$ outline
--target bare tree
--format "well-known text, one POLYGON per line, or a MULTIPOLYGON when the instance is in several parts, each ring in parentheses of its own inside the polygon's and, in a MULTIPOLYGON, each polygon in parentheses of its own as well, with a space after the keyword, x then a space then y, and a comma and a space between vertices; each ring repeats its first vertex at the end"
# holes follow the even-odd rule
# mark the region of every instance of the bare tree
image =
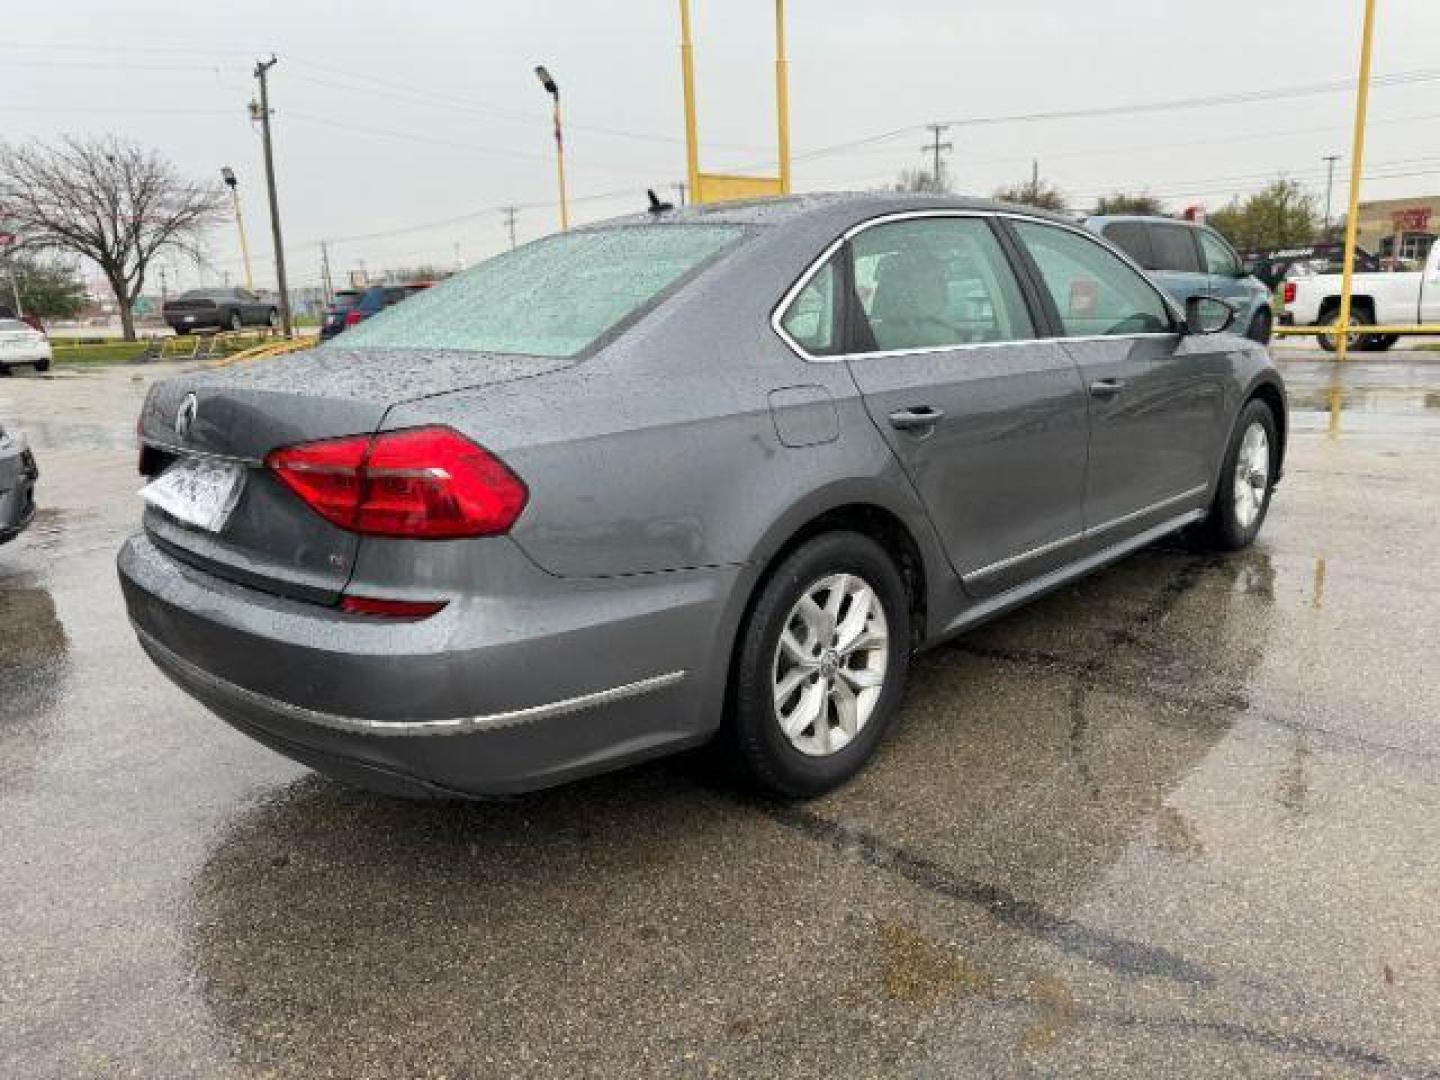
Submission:
POLYGON ((1162 202, 1158 197, 1145 193, 1136 194, 1119 192, 1098 197, 1093 211, 1094 215, 1133 215, 1156 216, 1165 213, 1162 202))
POLYGON ((193 182, 183 178, 173 164, 157 152, 114 137, 84 139, 66 136, 55 144, 0 145, 0 217, 19 233, 21 249, 71 252, 95 263, 104 275, 118 302, 126 341, 135 339, 133 304, 144 288, 147 270, 157 254, 170 249, 195 257, 205 230, 222 221, 226 202, 222 185, 193 182))
POLYGON ((1037 177, 998 189, 994 192, 994 198, 1001 201, 1032 206, 1042 209, 1060 212, 1067 208, 1067 199, 1059 188, 1037 177))
POLYGON ((927 193, 942 194, 951 192, 951 183, 948 171, 942 163, 939 174, 932 169, 918 168, 902 168, 894 187, 895 191, 905 193, 927 193))

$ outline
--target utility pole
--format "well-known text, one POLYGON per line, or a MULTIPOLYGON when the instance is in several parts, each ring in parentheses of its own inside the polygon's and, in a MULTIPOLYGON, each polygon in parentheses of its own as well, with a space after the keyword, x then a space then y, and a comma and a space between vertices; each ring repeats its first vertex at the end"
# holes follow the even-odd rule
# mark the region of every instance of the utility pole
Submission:
POLYGON ((161 288, 161 293, 162 309, 168 298, 168 287, 167 268, 163 264, 159 268, 159 273, 161 288))
POLYGON ((328 243, 322 239, 320 244, 322 267, 322 280, 325 304, 329 306, 333 302, 334 294, 333 282, 328 251, 328 243))
POLYGON ((271 115, 268 98, 268 73, 279 60, 273 55, 268 61, 257 61, 254 74, 259 83, 260 100, 257 107, 253 102, 251 109, 252 118, 258 118, 261 124, 272 233, 283 335, 288 339, 293 333, 276 186, 270 121, 271 115))
POLYGON ((934 185, 937 192, 943 189, 942 179, 943 175, 942 151, 953 151, 953 144, 948 141, 941 142, 942 136, 948 129, 949 125, 937 123, 932 123, 925 126, 932 134, 932 141, 921 149, 932 154, 933 165, 932 174, 934 185))
POLYGON ((510 246, 512 250, 516 247, 517 242, 516 237, 516 218, 518 211, 518 207, 512 206, 502 207, 502 212, 505 216, 510 246))
POLYGON ((1325 203, 1323 234, 1328 237, 1331 223, 1332 198, 1335 164, 1339 159, 1339 155, 1326 155, 1323 159, 1327 164, 1327 181, 1325 203))
POLYGON ((1039 172, 1038 159, 1032 159, 1031 198, 1033 202, 1038 197, 1039 191, 1039 172))

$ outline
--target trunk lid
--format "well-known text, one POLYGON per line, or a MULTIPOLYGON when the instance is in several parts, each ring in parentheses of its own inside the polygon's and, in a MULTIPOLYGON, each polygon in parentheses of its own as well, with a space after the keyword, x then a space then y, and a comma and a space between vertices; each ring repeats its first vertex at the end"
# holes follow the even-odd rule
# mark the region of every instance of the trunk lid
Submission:
POLYGON ((443 351, 323 348, 224 370, 197 373, 159 382, 151 390, 141 414, 142 468, 151 477, 189 456, 234 462, 243 475, 239 499, 218 533, 191 526, 149 505, 144 518, 147 533, 172 556, 220 576, 270 592, 323 603, 335 603, 353 570, 360 537, 325 520, 263 467, 264 456, 278 447, 377 431, 392 406, 427 397, 519 379, 569 366, 573 360, 443 351))

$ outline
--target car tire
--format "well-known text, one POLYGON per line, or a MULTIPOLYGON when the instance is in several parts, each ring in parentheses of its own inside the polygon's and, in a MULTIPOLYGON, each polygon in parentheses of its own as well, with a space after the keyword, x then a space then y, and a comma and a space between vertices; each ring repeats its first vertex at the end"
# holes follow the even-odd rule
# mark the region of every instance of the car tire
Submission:
POLYGON ((177 336, 188 336, 191 332, 190 328, 182 327, 175 327, 174 331, 177 336))
POLYGON ((243 320, 238 310, 232 310, 230 314, 226 325, 229 330, 233 332, 241 331, 243 324, 243 320))
POLYGON ((743 626, 733 668, 725 731, 732 754, 748 780, 770 794, 793 798, 810 798, 841 785, 864 767, 898 711, 908 671, 911 638, 910 605, 905 581, 891 557, 871 537, 839 530, 814 537, 786 556, 764 583, 743 626))
POLYGON ((1400 335, 1394 334, 1370 335, 1364 342, 1361 347, 1363 351, 1374 352, 1383 352, 1393 347, 1400 339, 1400 335))
POLYGON ((279 327, 280 321, 278 310, 274 308, 268 310, 266 322, 269 328, 273 330, 279 327))
POLYGON ((43 359, 35 362, 34 369, 37 373, 44 373, 49 371, 51 367, 51 359, 43 359))
POLYGON ((1273 325, 1273 317, 1269 309, 1263 307, 1255 313, 1247 330, 1246 337, 1262 345, 1268 345, 1272 337, 1273 325))
POLYGON ((1199 530, 1206 545, 1224 551, 1238 550, 1250 545, 1258 534, 1267 514, 1274 486, 1278 445, 1275 415, 1264 401, 1251 399, 1242 411, 1223 460, 1215 497, 1209 514, 1199 530))
MULTIPOLYGON (((1322 333, 1317 335, 1317 341, 1321 349, 1328 352, 1335 352, 1339 335, 1322 333)), ((1373 320, 1364 309, 1351 311, 1351 326, 1371 324, 1373 320)), ((1364 347, 1367 335, 1353 331, 1348 336, 1348 347, 1353 350, 1358 350, 1364 347)), ((1333 326, 1339 322, 1339 310, 1335 309, 1324 321, 1324 325, 1333 326)))

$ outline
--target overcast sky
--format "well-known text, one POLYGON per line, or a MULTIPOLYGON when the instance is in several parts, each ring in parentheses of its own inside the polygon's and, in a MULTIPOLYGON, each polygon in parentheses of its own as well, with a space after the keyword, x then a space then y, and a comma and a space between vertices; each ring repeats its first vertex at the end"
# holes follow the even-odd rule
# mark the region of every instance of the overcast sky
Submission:
MULTIPOLYGON (((278 54, 271 82, 281 200, 292 284, 318 283, 320 239, 330 239, 336 279, 363 260, 368 269, 479 259, 507 245, 501 206, 518 203, 521 240, 555 228, 555 185, 547 100, 530 69, 546 62, 563 88, 573 217, 583 222, 641 208, 645 186, 663 188, 685 177, 676 0, 486 0, 215 3, 211 0, 57 0, 32 6, 0 36, 0 133, 10 140, 111 132, 159 147, 189 173, 212 176, 225 163, 239 172, 258 280, 272 280, 260 144, 246 113, 256 56, 278 54)), ((1324 154, 1348 152, 1354 93, 1348 89, 1200 107, 1073 118, 977 123, 988 118, 1233 95, 1354 80, 1362 0, 1219 0, 1182 4, 1137 0, 789 0, 792 122, 797 190, 872 188, 923 162, 924 123, 951 120, 949 165, 960 191, 983 193, 1028 175, 1032 156, 1078 208, 1108 190, 1149 190, 1177 206, 1198 202, 1214 208, 1284 172, 1324 193, 1324 154), (906 128, 865 146, 810 153, 906 128)), ((1402 76, 1372 93, 1365 196, 1374 198, 1440 192, 1440 0, 1380 0, 1374 63, 1377 76, 1402 76)), ((694 0, 703 168, 774 168, 772 0, 694 0)), ((210 279, 240 270, 233 230, 212 237, 210 279)), ((1345 161, 1337 168, 1336 203, 1344 199, 1345 161)))

